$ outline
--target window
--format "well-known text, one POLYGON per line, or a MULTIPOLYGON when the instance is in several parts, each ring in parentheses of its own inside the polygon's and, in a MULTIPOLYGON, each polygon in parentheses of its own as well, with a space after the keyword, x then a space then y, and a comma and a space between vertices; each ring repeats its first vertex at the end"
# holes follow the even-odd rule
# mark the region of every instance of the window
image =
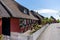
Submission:
POLYGON ((27 9, 24 9, 24 13, 27 14, 27 9))
POLYGON ((14 0, 17 5, 18 9, 22 12, 29 15, 29 9, 28 9, 20 4, 17 0, 14 0))
POLYGON ((20 27, 26 27, 26 19, 20 19, 20 27))
POLYGON ((24 12, 24 13, 29 15, 29 11, 26 7, 23 12, 24 12))
POLYGON ((29 25, 29 20, 27 18, 27 25, 29 25))
POLYGON ((32 24, 35 24, 37 22, 34 20, 32 20, 32 24))
POLYGON ((31 24, 31 20, 29 20, 29 24, 31 24))
POLYGON ((36 24, 36 22, 37 21, 33 20, 33 23, 36 24))
POLYGON ((31 20, 27 19, 27 24, 29 28, 30 25, 30 21, 31 20))

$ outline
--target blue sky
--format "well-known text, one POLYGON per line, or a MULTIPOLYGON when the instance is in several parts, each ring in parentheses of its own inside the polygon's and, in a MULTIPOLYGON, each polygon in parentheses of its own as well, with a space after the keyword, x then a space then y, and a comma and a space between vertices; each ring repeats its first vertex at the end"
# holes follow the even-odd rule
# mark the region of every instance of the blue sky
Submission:
POLYGON ((44 16, 48 17, 51 16, 51 15, 54 16, 56 18, 57 17, 59 18, 58 15, 59 15, 59 11, 60 11, 60 0, 16 0, 19 3, 24 6, 27 7, 28 9, 30 9, 30 10, 37 10, 39 12, 39 11, 41 12, 40 10, 42 10, 43 9, 44 10, 44 9, 50 10, 51 11, 52 10, 52 11, 56 11, 57 12, 58 11, 58 14, 56 15, 56 13, 54 12, 54 13, 52 12, 51 14, 49 12, 47 13, 45 12, 45 13, 39 13, 42 14, 44 16), (55 14, 54 14, 55 13, 55 14), (48 14, 48 15, 47 15, 48 14))

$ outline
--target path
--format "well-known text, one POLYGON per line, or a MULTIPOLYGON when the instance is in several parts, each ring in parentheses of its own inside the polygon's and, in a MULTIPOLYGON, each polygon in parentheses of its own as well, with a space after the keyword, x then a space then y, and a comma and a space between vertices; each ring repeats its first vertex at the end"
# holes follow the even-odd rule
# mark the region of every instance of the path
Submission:
POLYGON ((52 24, 49 26, 47 28, 40 36, 37 40, 60 40, 60 23, 56 23, 52 24))

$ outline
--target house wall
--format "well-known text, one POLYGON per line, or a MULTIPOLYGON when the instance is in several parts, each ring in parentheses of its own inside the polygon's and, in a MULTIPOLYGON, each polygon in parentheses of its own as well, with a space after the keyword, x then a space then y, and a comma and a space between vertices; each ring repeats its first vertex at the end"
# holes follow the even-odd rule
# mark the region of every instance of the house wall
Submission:
POLYGON ((0 34, 2 34, 2 19, 0 17, 0 34))
MULTIPOLYGON (((31 25, 27 25, 25 26, 27 27, 20 27, 19 23, 20 25, 20 19, 16 18, 11 18, 10 21, 10 25, 11 29, 10 27, 11 32, 24 32, 30 29, 31 29, 31 25)), ((26 21, 27 24, 30 22, 28 21, 26 21)))
POLYGON ((11 29, 10 27, 11 32, 20 32, 19 21, 20 20, 16 18, 12 18, 10 19, 10 23, 11 27, 10 25, 11 29))

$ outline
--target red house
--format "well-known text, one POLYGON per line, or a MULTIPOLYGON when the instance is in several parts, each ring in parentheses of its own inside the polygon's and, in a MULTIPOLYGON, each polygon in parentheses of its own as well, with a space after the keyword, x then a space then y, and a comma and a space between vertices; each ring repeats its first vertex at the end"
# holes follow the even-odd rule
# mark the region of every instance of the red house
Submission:
POLYGON ((31 12, 33 16, 39 19, 38 22, 39 26, 42 22, 42 21, 45 17, 39 14, 39 13, 32 10, 29 12, 31 12))
POLYGON ((30 10, 25 7, 17 3, 16 1, 12 0, 1 0, 0 3, 0 34, 9 35, 10 35, 10 32, 17 32, 22 33, 30 29, 31 29, 32 24, 34 24, 37 20, 38 22, 38 19, 32 15, 30 11, 28 11, 30 10))

